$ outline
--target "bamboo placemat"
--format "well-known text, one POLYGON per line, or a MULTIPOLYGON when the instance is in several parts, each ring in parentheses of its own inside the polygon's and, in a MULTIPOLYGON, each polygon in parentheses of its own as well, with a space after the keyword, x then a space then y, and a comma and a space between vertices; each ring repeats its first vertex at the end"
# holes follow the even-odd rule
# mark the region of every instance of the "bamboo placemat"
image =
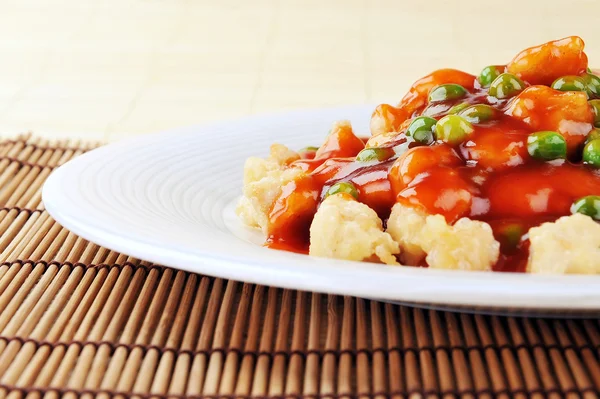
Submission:
POLYGON ((41 203, 41 186, 52 169, 95 145, 64 141, 50 142, 23 135, 15 140, 0 142, 0 397, 20 398, 101 397, 179 398, 183 397, 378 398, 596 398, 600 389, 600 326, 597 319, 571 320, 508 318, 422 310, 360 299, 277 289, 202 276, 155 265, 101 248, 74 235, 53 221, 41 203))

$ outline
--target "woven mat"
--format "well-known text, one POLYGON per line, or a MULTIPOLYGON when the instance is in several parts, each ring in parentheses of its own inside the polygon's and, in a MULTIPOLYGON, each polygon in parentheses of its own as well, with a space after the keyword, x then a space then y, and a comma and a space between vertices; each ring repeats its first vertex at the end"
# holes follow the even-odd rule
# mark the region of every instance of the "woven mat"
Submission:
POLYGON ((423 310, 353 298, 284 290, 207 277, 157 266, 98 247, 65 230, 51 219, 41 203, 41 186, 52 169, 95 145, 46 141, 24 136, 0 143, 0 335, 0 397, 110 397, 115 396, 165 397, 404 398, 546 398, 596 398, 600 389, 600 326, 597 319, 563 320, 492 317, 423 310))

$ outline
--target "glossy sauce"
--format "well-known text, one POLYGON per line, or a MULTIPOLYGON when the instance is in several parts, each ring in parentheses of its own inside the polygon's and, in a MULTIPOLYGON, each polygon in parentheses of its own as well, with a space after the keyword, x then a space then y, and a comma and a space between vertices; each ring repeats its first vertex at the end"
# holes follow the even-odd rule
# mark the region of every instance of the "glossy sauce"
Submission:
MULTIPOLYGON (((303 159, 291 164, 302 168, 308 174, 298 181, 287 184, 273 206, 270 216, 270 247, 307 253, 309 241, 308 232, 313 216, 329 187, 339 181, 351 181, 359 191, 359 200, 374 209, 385 223, 394 204, 399 202, 432 214, 442 214, 450 224, 463 217, 488 222, 501 246, 501 257, 494 267, 495 271, 525 271, 528 254, 527 230, 532 227, 570 214, 571 204, 580 197, 600 194, 600 172, 580 162, 581 149, 587 135, 593 128, 593 115, 583 92, 560 92, 545 86, 531 86, 512 99, 500 100, 488 96, 488 89, 481 88, 475 76, 454 70, 440 70, 416 82, 398 106, 381 105, 376 109, 371 127, 397 131, 390 140, 379 146, 394 148, 396 155, 384 161, 359 162, 354 158, 362 148, 356 136, 345 127, 331 132, 325 143, 312 159, 303 159), (420 146, 404 134, 410 119, 423 114, 439 119, 453 106, 464 102, 471 104, 487 104, 497 109, 497 115, 489 121, 473 125, 474 131, 465 142, 454 147, 438 141, 429 146, 420 146), (530 158, 526 145, 528 134, 541 130, 555 130, 566 138, 569 159, 544 162, 530 158), (469 94, 460 100, 427 104, 427 95, 433 86, 444 83, 457 83, 469 90, 469 94)), ((556 67, 558 74, 581 74, 587 65, 587 57, 564 53, 565 62, 556 67)), ((531 76, 525 64, 539 56, 539 50, 521 53, 505 68, 522 77, 531 76)), ((554 76, 551 68, 547 68, 533 81, 545 84, 554 76)), ((566 45, 575 46, 579 44, 573 40, 566 45)))

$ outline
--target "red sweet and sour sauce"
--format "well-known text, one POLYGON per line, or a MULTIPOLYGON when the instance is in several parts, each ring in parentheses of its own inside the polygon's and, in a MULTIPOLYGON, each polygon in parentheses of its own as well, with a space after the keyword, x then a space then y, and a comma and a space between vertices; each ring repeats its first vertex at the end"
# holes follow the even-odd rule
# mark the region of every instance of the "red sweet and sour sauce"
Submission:
POLYGON ((397 107, 380 104, 373 114, 372 135, 391 137, 376 147, 392 149, 394 155, 387 159, 364 162, 356 160, 356 156, 365 146, 348 125, 336 125, 316 154, 292 163, 289 167, 300 167, 306 172, 302 177, 285 185, 271 208, 268 245, 275 248, 307 253, 309 245, 309 228, 313 217, 327 190, 334 184, 341 181, 352 183, 358 191, 358 200, 373 208, 385 223, 394 204, 399 203, 416 208, 429 214, 442 214, 450 224, 463 217, 488 222, 501 246, 501 256, 493 269, 499 271, 525 271, 528 253, 527 232, 529 228, 569 214, 572 203, 583 196, 600 194, 600 170, 581 162, 581 152, 587 136, 594 127, 594 112, 588 101, 589 94, 583 91, 560 91, 548 87, 557 77, 586 74, 587 62, 581 39, 573 37, 525 50, 503 69, 524 80, 526 88, 511 98, 499 99, 489 95, 489 88, 483 87, 475 76, 451 69, 439 70, 417 81, 397 107), (452 107, 464 103, 490 105, 497 113, 489 120, 473 124, 473 131, 464 142, 453 145, 437 140, 429 145, 421 145, 405 134, 411 120, 424 114, 440 120, 452 107), (567 158, 549 161, 536 159, 527 152, 527 137, 538 130, 559 132, 566 140, 567 158), (433 87, 447 83, 456 83, 467 89, 468 94, 459 99, 430 103, 427 97, 433 87))

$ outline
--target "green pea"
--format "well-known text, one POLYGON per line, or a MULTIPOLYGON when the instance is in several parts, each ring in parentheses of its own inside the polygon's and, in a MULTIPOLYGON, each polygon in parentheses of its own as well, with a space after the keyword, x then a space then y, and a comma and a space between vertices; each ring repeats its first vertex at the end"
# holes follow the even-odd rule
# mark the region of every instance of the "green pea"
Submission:
POLYGON ((594 126, 600 128, 600 100, 590 100, 588 103, 591 105, 593 114, 594 116, 594 126))
POLYGON ((352 183, 348 182, 339 182, 332 185, 327 191, 325 197, 326 197, 340 193, 346 193, 352 195, 354 198, 358 199, 359 194, 357 189, 352 183))
POLYGON ((552 83, 551 87, 556 90, 565 91, 582 91, 587 92, 588 86, 585 81, 581 77, 568 75, 570 76, 564 76, 557 79, 552 83))
POLYGON ((435 87, 430 91, 429 96, 429 102, 438 102, 457 99, 465 97, 468 93, 466 89, 462 86, 457 84, 443 84, 435 87))
POLYGON ((584 147, 583 152, 583 159, 584 163, 591 165, 595 167, 600 167, 600 139, 593 139, 587 143, 584 147))
POLYGON ((448 114, 457 114, 463 110, 470 106, 470 103, 464 102, 456 105, 455 105, 448 110, 448 114))
POLYGON ((519 245, 521 238, 524 234, 525 230, 523 226, 517 223, 511 223, 501 227, 498 232, 503 238, 502 242, 508 246, 506 247, 513 249, 519 245))
POLYGON ((413 138, 417 142, 427 145, 431 144, 434 140, 433 132, 437 121, 433 118, 425 116, 421 116, 414 119, 409 126, 406 132, 406 135, 413 138))
POLYGON ((479 123, 487 121, 492 119, 497 113, 496 109, 488 105, 484 104, 478 104, 469 107, 459 113, 459 115, 466 119, 469 123, 479 123))
POLYGON ((488 66, 483 69, 478 78, 478 80, 482 87, 486 87, 490 86, 493 81, 504 72, 505 66, 493 65, 492 66, 488 66))
POLYGON ((529 135, 527 139, 527 145, 528 153, 534 158, 542 160, 551 160, 563 158, 566 158, 567 149, 566 142, 563 136, 558 133, 551 131, 540 131, 529 135))
POLYGON ((372 148, 366 148, 359 152, 360 153, 356 156, 356 160, 361 162, 376 161, 384 161, 394 156, 395 154, 394 150, 390 148, 370 147, 372 148))
POLYGON ((524 82, 514 75, 507 73, 503 73, 496 78, 491 84, 489 90, 489 95, 495 97, 499 99, 503 99, 507 98, 512 97, 524 90, 525 86, 524 82))
POLYGON ((586 141, 585 142, 586 144, 591 141, 596 139, 600 139, 600 129, 598 128, 593 128, 588 134, 586 137, 586 141))
POLYGON ((600 77, 596 75, 590 73, 586 73, 580 76, 586 84, 587 88, 587 92, 589 97, 600 97, 600 77))
POLYGON ((591 217, 596 220, 600 220, 600 196, 591 195, 581 198, 574 202, 570 209, 572 214, 580 213, 591 217))
POLYGON ((438 121, 435 127, 436 135, 438 139, 453 145, 459 144, 465 141, 474 130, 472 124, 462 117, 457 115, 447 115, 438 121))
POLYGON ((308 146, 303 148, 298 152, 315 152, 320 148, 318 147, 312 146, 308 146))

